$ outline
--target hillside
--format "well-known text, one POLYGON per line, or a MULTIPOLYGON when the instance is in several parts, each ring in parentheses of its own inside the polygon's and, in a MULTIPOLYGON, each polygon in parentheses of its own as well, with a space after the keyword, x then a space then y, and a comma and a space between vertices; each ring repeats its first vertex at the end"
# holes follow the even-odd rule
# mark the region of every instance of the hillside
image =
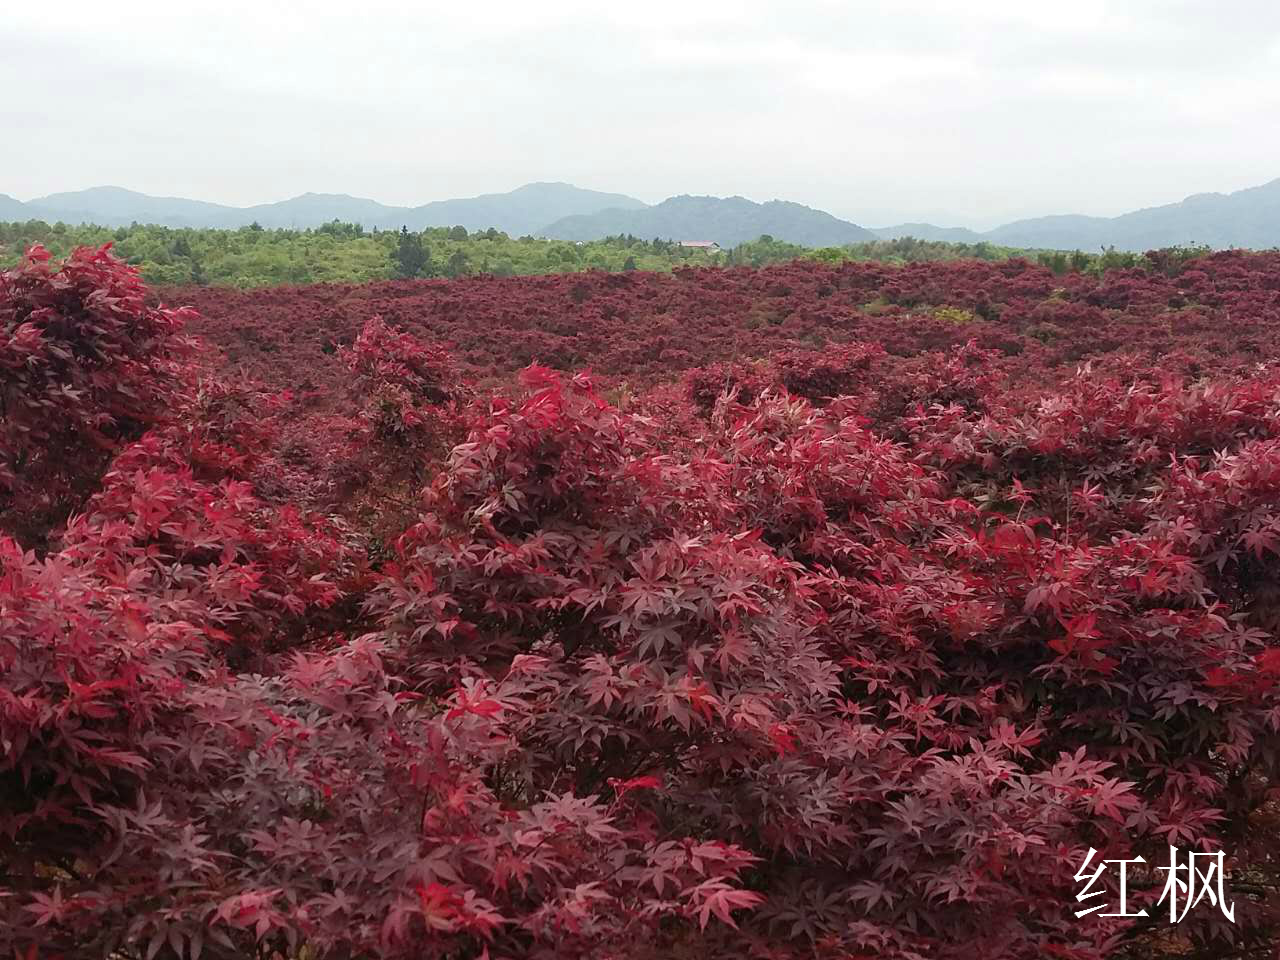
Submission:
POLYGON ((605 209, 644 207, 643 202, 625 195, 581 189, 565 183, 530 183, 509 192, 431 202, 413 207, 399 207, 342 194, 307 193, 284 201, 241 207, 173 197, 156 197, 111 185, 49 195, 24 203, 0 194, 0 219, 11 221, 39 220, 115 227, 138 223, 175 227, 208 228, 237 228, 255 223, 268 228, 312 228, 335 220, 360 224, 366 228, 397 229, 404 224, 417 231, 427 227, 463 225, 470 230, 494 227, 514 236, 526 234, 551 220, 605 209))
POLYGON ((684 240, 713 241, 726 248, 764 236, 807 247, 830 247, 909 237, 928 241, 972 244, 982 242, 1026 249, 1095 251, 1107 247, 1136 252, 1181 245, 1262 249, 1280 246, 1280 178, 1262 185, 1230 193, 1200 193, 1177 202, 1108 217, 1062 214, 1017 220, 985 232, 913 221, 871 230, 810 207, 780 199, 758 204, 744 198, 680 195, 651 206, 629 195, 588 190, 557 182, 530 183, 508 192, 434 201, 416 206, 395 206, 344 194, 305 193, 284 201, 241 207, 175 197, 156 197, 112 185, 60 193, 24 202, 0 193, 0 222, 37 220, 116 227, 137 223, 179 228, 237 228, 256 223, 266 228, 304 229, 338 221, 386 230, 462 226, 471 231, 494 227, 513 237, 535 234, 568 241, 589 241, 617 235, 684 240))
POLYGON ((1109 245, 1125 250, 1140 250, 1191 243, 1205 244, 1217 248, 1232 247, 1265 248, 1280 245, 1280 178, 1263 185, 1228 194, 1208 193, 1193 195, 1180 202, 1143 209, 1112 218, 1069 216, 1046 217, 1018 221, 992 230, 987 236, 996 242, 1024 246, 1089 249, 1109 245))
POLYGON ((1218 249, 1232 248, 1265 249, 1280 246, 1280 178, 1265 184, 1227 194, 1209 193, 1195 194, 1179 202, 1141 209, 1111 218, 1066 214, 1021 219, 981 233, 961 228, 949 228, 926 223, 907 223, 874 231, 886 240, 909 236, 920 239, 970 243, 982 241, 1018 248, 1096 251, 1113 245, 1117 250, 1137 252, 1181 245, 1203 245, 1218 249))
POLYGON ((679 197, 640 211, 606 210, 591 216, 568 218, 544 228, 547 235, 568 240, 586 240, 620 233, 713 241, 732 245, 765 233, 788 242, 817 247, 912 237, 922 240, 972 244, 984 241, 1005 247, 1095 251, 1107 247, 1136 252, 1182 245, 1204 245, 1217 249, 1231 248, 1266 249, 1280 246, 1280 184, 1280 179, 1231 193, 1201 193, 1178 202, 1137 210, 1112 218, 1067 214, 1021 219, 985 232, 914 222, 867 230, 817 210, 792 203, 753 204, 741 198, 679 197))
POLYGON ((547 223, 567 217, 593 214, 607 209, 638 210, 647 207, 643 202, 627 195, 581 189, 566 183, 532 183, 505 194, 487 194, 471 198, 437 201, 413 209, 409 226, 418 230, 427 227, 461 225, 469 229, 484 229, 493 225, 514 237, 536 232, 547 223))
POLYGON ((25 219, 25 205, 14 198, 6 194, 0 194, 0 219, 11 221, 16 220, 25 219))
POLYGON ((941 227, 926 223, 912 222, 881 228, 873 228, 872 232, 882 239, 892 240, 910 237, 915 239, 950 243, 977 243, 987 239, 980 233, 967 228, 955 227, 941 227))
POLYGON ((134 221, 171 226, 235 226, 236 208, 214 203, 173 197, 155 197, 114 186, 102 186, 84 190, 52 194, 24 205, 30 218, 82 222, 90 218, 105 225, 124 225, 134 221))
POLYGON ((586 241, 619 234, 693 241, 714 241, 722 247, 730 247, 767 235, 786 242, 812 247, 837 246, 874 241, 878 238, 870 231, 821 211, 795 203, 776 200, 758 204, 739 196, 726 198, 681 195, 653 206, 634 210, 609 209, 593 214, 565 218, 549 224, 540 232, 556 239, 586 241))
POLYGON ((290 229, 312 227, 335 220, 350 223, 357 223, 367 228, 396 229, 406 224, 412 212, 410 208, 388 206, 373 200, 342 194, 309 193, 283 201, 258 205, 235 211, 236 227, 255 222, 264 227, 290 229))

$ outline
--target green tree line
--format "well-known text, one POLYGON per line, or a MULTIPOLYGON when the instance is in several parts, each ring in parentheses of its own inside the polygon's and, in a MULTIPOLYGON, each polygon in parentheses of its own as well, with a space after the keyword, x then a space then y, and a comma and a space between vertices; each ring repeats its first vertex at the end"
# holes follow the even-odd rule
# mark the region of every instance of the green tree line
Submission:
POLYGON ((667 271, 680 266, 711 265, 724 262, 724 254, 687 248, 659 239, 648 241, 626 236, 579 244, 528 236, 515 239, 495 229, 468 232, 464 227, 430 228, 420 232, 366 230, 357 224, 334 222, 310 230, 264 229, 255 225, 232 230, 180 228, 137 224, 116 229, 29 221, 22 223, 0 223, 0 265, 14 264, 31 244, 39 242, 59 257, 77 246, 113 243, 116 254, 138 268, 147 281, 154 284, 210 284, 248 287, 325 282, 359 283, 403 277, 452 277, 482 273, 500 276, 552 274, 590 270, 642 270, 667 271))
MULTIPOLYGON (((684 266, 758 266, 800 258, 837 262, 867 260, 897 263, 974 258, 993 261, 1019 256, 1035 260, 1058 273, 1151 265, 1142 255, 1106 250, 1097 253, 1022 250, 985 243, 961 244, 905 238, 814 250, 764 236, 726 251, 687 248, 661 237, 650 240, 624 235, 579 244, 529 236, 513 238, 495 229, 471 232, 460 226, 411 231, 366 230, 358 224, 334 222, 312 229, 264 229, 257 224, 233 230, 136 225, 115 228, 32 222, 0 223, 0 267, 14 264, 31 244, 39 242, 59 257, 78 246, 113 243, 116 254, 138 268, 149 284, 207 284, 249 287, 326 282, 359 283, 405 277, 455 277, 473 274, 512 276, 587 271, 667 271, 684 266)), ((1179 261, 1206 251, 1201 248, 1188 248, 1171 254, 1179 261)))

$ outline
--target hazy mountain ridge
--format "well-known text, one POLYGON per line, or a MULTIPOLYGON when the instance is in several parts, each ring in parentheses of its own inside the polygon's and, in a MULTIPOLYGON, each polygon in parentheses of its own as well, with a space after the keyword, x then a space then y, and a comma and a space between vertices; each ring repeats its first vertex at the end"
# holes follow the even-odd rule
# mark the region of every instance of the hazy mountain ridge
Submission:
POLYGON ((6 194, 0 194, 0 219, 7 220, 23 219, 26 218, 26 205, 14 198, 6 194))
POLYGON ((629 233, 641 237, 713 241, 726 248, 768 234, 780 240, 816 248, 911 236, 924 240, 969 243, 985 242, 1012 247, 1093 251, 1108 246, 1135 251, 1191 243, 1220 247, 1266 248, 1280 246, 1280 178, 1265 184, 1229 193, 1200 193, 1178 202, 1142 209, 1111 218, 1067 214, 1021 219, 984 232, 924 223, 907 223, 870 230, 817 209, 779 199, 759 204, 741 197, 676 196, 652 206, 627 195, 580 189, 566 183, 531 183, 508 192, 436 201, 413 207, 399 207, 342 194, 307 193, 279 202, 240 207, 175 197, 155 197, 118 187, 102 187, 54 194, 25 203, 0 193, 0 219, 99 224, 112 227, 137 222, 168 226, 234 228, 256 222, 267 228, 311 228, 335 219, 385 229, 463 225, 469 230, 495 227, 515 237, 532 233, 572 241, 629 233))
POLYGON ((252 206, 236 212, 237 218, 249 217, 248 222, 256 222, 267 228, 300 228, 313 227, 336 219, 345 222, 359 223, 368 228, 397 229, 405 224, 420 229, 417 225, 408 223, 413 215, 413 208, 404 208, 385 205, 374 200, 342 194, 322 194, 309 192, 287 200, 252 206))
POLYGON ((113 226, 134 221, 177 226, 199 225, 220 226, 236 208, 209 202, 173 197, 154 197, 115 186, 102 186, 79 191, 56 193, 30 202, 24 205, 31 210, 53 215, 67 222, 75 218, 90 215, 110 221, 102 225, 113 226))
MULTIPOLYGON (((1133 252, 1178 245, 1203 244, 1214 247, 1272 248, 1280 245, 1280 178, 1261 185, 1229 193, 1199 193, 1178 202, 1141 209, 1110 218, 1065 214, 1018 220, 986 232, 973 234, 974 239, 1014 247, 1095 251, 1106 246, 1133 252)), ((928 224, 919 226, 931 231, 945 231, 928 224)))
POLYGON ((540 233, 553 238, 574 241, 587 241, 618 234, 630 234, 645 238, 658 237, 690 241, 712 241, 726 248, 767 235, 787 242, 815 247, 832 246, 874 241, 877 236, 864 228, 801 204, 777 200, 758 204, 739 196, 726 198, 680 195, 653 206, 634 210, 607 209, 593 214, 567 217, 545 226, 540 233))
POLYGON ((531 183, 506 193, 431 202, 415 207, 399 207, 342 194, 306 193, 284 201, 241 207, 173 197, 155 197, 111 185, 55 194, 24 203, 0 194, 0 218, 11 220, 37 219, 117 227, 136 222, 175 227, 234 228, 256 223, 269 228, 308 228, 336 220, 360 223, 368 228, 397 229, 404 225, 416 230, 431 226, 463 226, 470 230, 494 227, 514 236, 527 234, 553 219, 615 207, 644 207, 643 202, 627 195, 587 190, 562 183, 531 183))
POLYGON ((982 234, 969 228, 957 227, 940 227, 929 223, 911 222, 883 228, 871 228, 872 232, 881 239, 890 240, 911 237, 921 240, 955 243, 976 243, 986 239, 982 234))
POLYGON ((534 183, 505 194, 488 194, 465 200, 440 200, 415 208, 420 217, 422 226, 447 226, 459 224, 471 229, 483 229, 494 225, 514 236, 535 233, 546 224, 565 217, 595 213, 607 209, 637 210, 648 207, 644 202, 627 195, 586 190, 563 183, 534 183), (499 220, 514 225, 514 230, 500 225, 499 220))
POLYGON ((819 210, 779 199, 759 204, 739 196, 729 198, 677 196, 651 207, 628 195, 585 190, 565 183, 531 183, 506 193, 437 201, 414 207, 397 207, 343 194, 308 193, 277 203, 240 207, 176 198, 154 197, 117 187, 103 187, 57 194, 24 203, 8 198, 0 201, 0 218, 94 223, 112 227, 138 222, 174 227, 236 228, 255 222, 266 228, 307 228, 337 220, 360 223, 368 228, 393 229, 462 225, 470 230, 494 227, 514 236, 535 234, 567 240, 589 240, 618 233, 683 240, 713 240, 726 248, 768 234, 778 239, 807 246, 832 246, 876 240, 872 232, 819 210))

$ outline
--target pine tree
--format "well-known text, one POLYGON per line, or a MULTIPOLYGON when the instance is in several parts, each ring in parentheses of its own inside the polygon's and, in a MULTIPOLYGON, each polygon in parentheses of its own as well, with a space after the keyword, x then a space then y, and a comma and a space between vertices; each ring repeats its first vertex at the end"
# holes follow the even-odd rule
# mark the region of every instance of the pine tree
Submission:
POLYGON ((429 261, 428 249, 423 245, 420 235, 407 230, 407 226, 403 226, 399 238, 397 247, 393 255, 395 265, 396 275, 401 278, 410 278, 419 276, 423 268, 429 261))

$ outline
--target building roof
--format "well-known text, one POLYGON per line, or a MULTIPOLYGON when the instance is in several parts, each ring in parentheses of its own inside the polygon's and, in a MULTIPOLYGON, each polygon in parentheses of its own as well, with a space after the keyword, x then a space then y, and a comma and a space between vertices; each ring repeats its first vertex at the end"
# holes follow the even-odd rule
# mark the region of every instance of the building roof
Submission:
POLYGON ((719 247, 718 243, 711 241, 681 241, 679 246, 687 247, 704 248, 719 247))

